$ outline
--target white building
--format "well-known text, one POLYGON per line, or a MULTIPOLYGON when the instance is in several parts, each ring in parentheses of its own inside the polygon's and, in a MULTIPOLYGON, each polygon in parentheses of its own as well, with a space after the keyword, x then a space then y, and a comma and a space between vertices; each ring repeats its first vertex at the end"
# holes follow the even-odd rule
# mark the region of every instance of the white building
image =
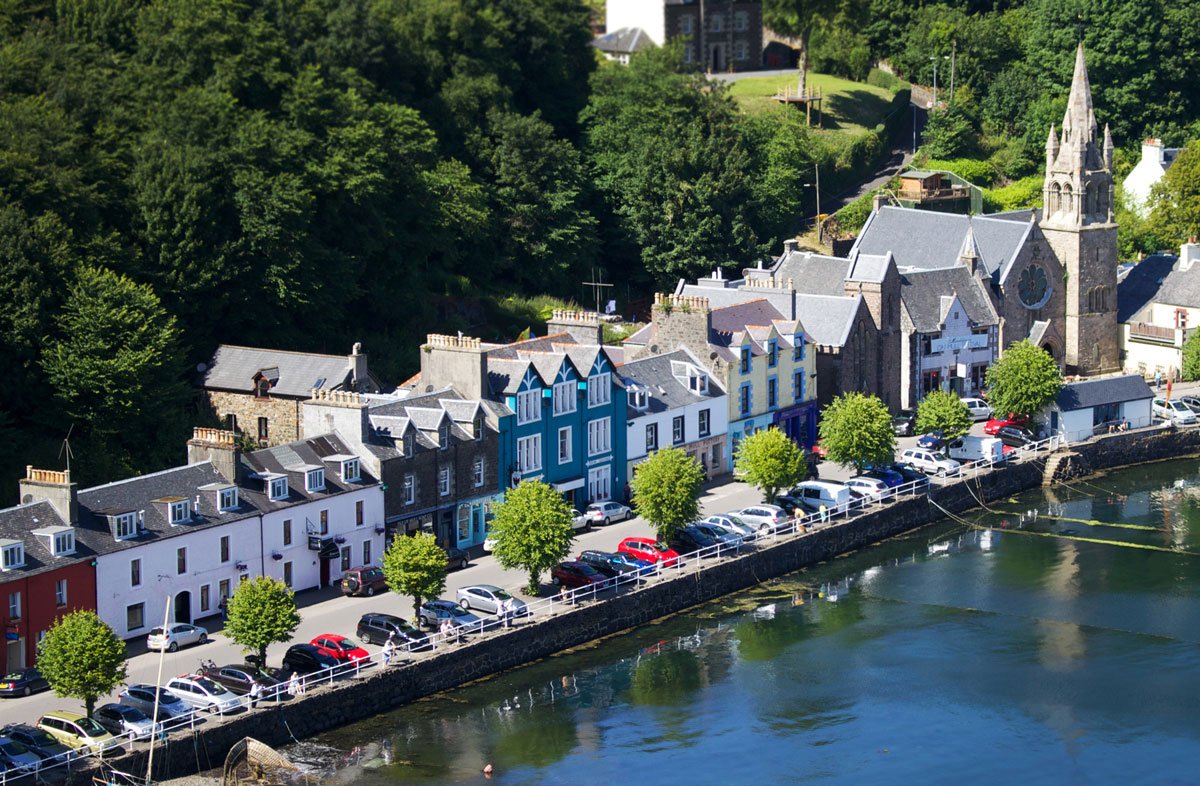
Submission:
POLYGON ((1126 371, 1140 374, 1148 379, 1158 374, 1164 379, 1178 379, 1183 369, 1183 343, 1200 324, 1200 243, 1185 243, 1180 249, 1178 257, 1168 254, 1153 254, 1134 265, 1117 286, 1117 319, 1120 327, 1123 363, 1126 371))
POLYGON ((1093 436, 1124 428, 1133 429, 1151 426, 1151 404, 1154 393, 1139 375, 1119 375, 1089 379, 1063 385, 1054 403, 1046 409, 1050 434, 1057 434, 1069 441, 1085 440, 1093 436))
POLYGON ((1151 138, 1143 142, 1140 160, 1123 182, 1122 187, 1127 207, 1144 217, 1148 214, 1149 198, 1153 185, 1159 181, 1174 162, 1180 152, 1180 148, 1165 148, 1160 140, 1151 138))
POLYGON ((709 478, 729 472, 728 453, 724 448, 728 427, 728 405, 726 392, 701 363, 685 348, 673 352, 628 362, 619 368, 627 389, 627 442, 628 476, 632 477, 635 466, 662 447, 680 447, 701 463, 709 478))

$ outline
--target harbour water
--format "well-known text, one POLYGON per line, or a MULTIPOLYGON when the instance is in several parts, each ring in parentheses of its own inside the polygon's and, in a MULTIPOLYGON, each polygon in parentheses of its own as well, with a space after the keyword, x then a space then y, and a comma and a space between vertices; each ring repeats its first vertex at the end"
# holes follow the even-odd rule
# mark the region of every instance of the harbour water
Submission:
POLYGON ((326 776, 326 782, 370 785, 483 783, 483 765, 494 764, 493 782, 516 784, 1026 783, 1067 784, 1196 783, 1200 743, 1200 462, 1188 460, 1142 466, 1068 487, 1032 492, 768 584, 568 654, 441 695, 291 747, 285 753, 326 776))

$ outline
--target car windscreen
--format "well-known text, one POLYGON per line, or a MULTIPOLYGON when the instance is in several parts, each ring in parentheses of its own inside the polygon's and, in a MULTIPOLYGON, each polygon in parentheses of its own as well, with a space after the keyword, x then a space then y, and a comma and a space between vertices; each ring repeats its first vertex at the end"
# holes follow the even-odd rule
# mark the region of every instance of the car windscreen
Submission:
POLYGON ((506 591, 502 589, 492 590, 492 594, 498 599, 504 601, 512 598, 512 596, 506 591))
POLYGON ((218 695, 228 693, 228 690, 223 686, 206 678, 199 678, 194 680, 195 683, 200 686, 211 695, 218 695))
POLYGON ((469 616, 468 612, 467 612, 457 605, 451 605, 453 606, 448 606, 444 609, 450 616, 463 617, 469 616))
POLYGON ((182 701, 178 696, 163 689, 158 689, 158 699, 160 705, 168 705, 177 703, 182 701))
POLYGON ((6 754, 12 756, 18 756, 27 753, 28 749, 20 743, 13 740, 6 740, 0 743, 0 749, 6 754))
POLYGON ((76 722, 82 731, 90 737, 96 737, 108 734, 101 726, 91 719, 86 717, 80 719, 76 722))

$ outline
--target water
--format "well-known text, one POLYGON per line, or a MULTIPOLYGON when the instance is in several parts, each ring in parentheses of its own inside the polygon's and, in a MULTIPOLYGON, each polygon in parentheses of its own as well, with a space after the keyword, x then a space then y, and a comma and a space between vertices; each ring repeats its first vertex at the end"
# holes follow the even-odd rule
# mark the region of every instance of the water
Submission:
POLYGON ((369 785, 482 783, 484 763, 495 764, 494 781, 512 784, 823 784, 902 783, 1195 784, 1200 726, 1200 465, 1194 459, 1136 468, 1050 493, 1032 492, 969 514, 971 524, 993 527, 990 533, 949 521, 573 653, 441 695, 290 748, 287 753, 335 782, 369 785), (1037 521, 1019 515, 1037 508, 1037 521))

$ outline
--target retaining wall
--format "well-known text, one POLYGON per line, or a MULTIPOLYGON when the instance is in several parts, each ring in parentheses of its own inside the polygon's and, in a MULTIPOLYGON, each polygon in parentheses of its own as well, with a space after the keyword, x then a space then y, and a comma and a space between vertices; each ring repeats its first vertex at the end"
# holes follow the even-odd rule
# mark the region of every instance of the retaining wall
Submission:
MULTIPOLYGON (((507 631, 493 632, 476 643, 444 651, 406 666, 383 670, 372 666, 357 678, 345 679, 331 687, 314 689, 302 698, 197 727, 192 734, 176 733, 155 751, 155 778, 177 777, 220 766, 232 745, 247 735, 276 747, 382 713, 420 698, 553 655, 558 652, 608 636, 903 533, 944 517, 941 508, 955 514, 1041 485, 1045 460, 1030 460, 1005 469, 931 490, 930 498, 913 497, 802 537, 760 546, 739 557, 712 563, 703 569, 575 608, 571 613, 535 618, 507 631)), ((1074 446, 1094 470, 1200 453, 1200 430, 1163 429, 1107 436, 1074 446)), ((145 772, 145 750, 122 757, 117 766, 130 772, 145 772)), ((90 784, 90 775, 81 770, 72 781, 90 784)))

